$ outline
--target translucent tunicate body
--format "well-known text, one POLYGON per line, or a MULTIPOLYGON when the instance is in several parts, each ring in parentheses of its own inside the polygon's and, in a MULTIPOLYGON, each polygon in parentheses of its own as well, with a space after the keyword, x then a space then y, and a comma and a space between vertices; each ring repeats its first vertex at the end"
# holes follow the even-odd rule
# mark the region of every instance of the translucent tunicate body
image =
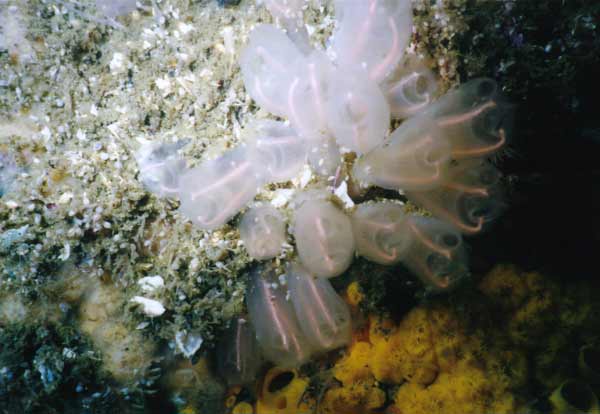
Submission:
POLYGON ((316 276, 323 277, 334 277, 344 272, 349 266, 352 260, 354 252, 354 241, 349 218, 329 201, 310 199, 301 204, 294 214, 294 234, 297 249, 300 260, 306 269, 316 276))
POLYGON ((406 196, 414 202, 430 211, 433 215, 450 223, 463 233, 468 234, 475 234, 487 228, 504 210, 505 205, 500 185, 500 174, 496 168, 488 162, 480 160, 464 160, 451 168, 448 179, 438 188, 429 191, 421 192, 412 191, 406 192, 406 196))
POLYGON ((278 279, 273 270, 267 267, 261 266, 256 268, 251 272, 246 299, 250 320, 255 328, 257 340, 266 359, 284 367, 296 367, 307 361, 313 353, 313 349, 299 325, 292 303, 287 298, 287 288, 278 283, 278 279))
POLYGON ((278 255, 281 251, 282 245, 286 240, 286 227, 282 216, 277 209, 269 205, 253 207, 244 213, 239 225, 240 235, 250 256, 258 260, 264 260, 272 258, 278 255))
POLYGON ((425 64, 421 59, 413 56, 394 76, 382 85, 386 99, 390 107, 390 111, 393 118, 400 119, 405 119, 413 116, 428 106, 432 101, 438 90, 439 83, 431 70, 425 64))
POLYGON ((259 185, 254 166, 250 161, 245 148, 239 147, 227 152, 217 159, 204 162, 199 166, 187 171, 179 180, 179 191, 181 203, 180 211, 202 229, 209 230, 217 228, 224 224, 241 210, 257 194, 259 185))
POLYGON ((310 46, 308 33, 306 28, 303 23, 302 16, 302 10, 305 0, 265 0, 265 5, 271 14, 286 31, 286 34, 303 53, 310 53, 310 46))
POLYGON ((266 183, 287 181, 295 177, 300 172, 306 161, 306 142, 297 135, 293 129, 281 122, 267 120, 263 120, 254 123, 247 128, 246 140, 248 147, 248 155, 251 163, 255 165, 255 169, 259 174, 260 180, 266 183))
POLYGON ((372 81, 380 82, 398 65, 404 53, 412 31, 412 10, 410 0, 363 0, 359 1, 337 0, 335 4, 336 16, 338 27, 332 38, 332 47, 340 67, 364 67, 372 81))
POLYGON ((387 140, 377 147, 357 160, 353 168, 353 176, 363 185, 374 185, 388 189, 397 189, 422 191, 437 187, 445 178, 451 158, 451 149, 449 143, 443 137, 439 128, 431 121, 425 117, 417 116, 406 121, 398 128, 392 134, 387 140))
POLYGON ((313 277, 304 267, 297 263, 289 263, 286 270, 287 282, 291 299, 300 325, 307 338, 318 352, 328 351, 349 344, 351 337, 351 316, 347 305, 335 291, 328 280, 324 278, 313 277))
POLYGON ((435 218, 416 216, 409 216, 407 224, 408 229, 412 234, 412 241, 408 250, 402 261, 412 272, 420 278, 429 289, 435 291, 446 290, 452 287, 459 281, 468 275, 468 259, 461 235, 453 226, 435 218))
POLYGON ((231 322, 231 324, 224 334, 217 348, 217 366, 219 374, 225 379, 229 385, 242 385, 251 383, 255 381, 262 362, 262 356, 255 335, 255 330, 249 321, 243 318, 237 318, 231 322))
POLYGON ((512 119, 512 107, 504 102, 499 94, 496 82, 491 79, 479 78, 470 81, 443 96, 428 108, 423 115, 435 122, 452 148, 452 157, 456 159, 469 158, 488 156, 496 152, 504 146, 509 138, 512 119))
POLYGON ((136 9, 136 0, 96 0, 96 7, 98 11, 107 17, 114 18, 128 13, 136 9))
POLYGON ((295 69, 304 64, 304 57, 291 40, 283 32, 272 25, 263 24, 256 27, 250 34, 248 44, 241 54, 240 65, 245 86, 248 93, 260 106, 272 113, 282 116, 286 115, 288 104, 287 100, 289 88, 296 77, 295 69))
POLYGON ((377 84, 371 80, 360 70, 350 71, 346 68, 342 70, 338 70, 333 76, 327 95, 327 117, 329 128, 340 147, 346 148, 359 154, 367 153, 383 141, 389 128, 390 118, 389 106, 383 94, 377 84))
POLYGON ((328 115, 326 111, 327 95, 334 71, 334 67, 324 52, 314 50, 307 58, 302 70, 297 72, 288 91, 287 101, 288 105, 288 117, 293 127, 301 136, 310 141, 322 141, 329 136, 328 125, 328 115))
POLYGON ((176 195, 179 189, 179 181, 180 177, 184 172, 186 165, 185 161, 177 155, 177 151, 185 142, 168 144, 145 142, 135 154, 135 156, 140 172, 140 181, 152 192, 159 196, 171 196, 176 195))
POLYGON ((406 216, 402 205, 391 202, 378 202, 376 203, 365 203, 358 205, 351 218, 354 237, 358 254, 374 262, 385 265, 391 265, 400 262, 407 252, 411 242, 412 234, 408 229, 406 216))

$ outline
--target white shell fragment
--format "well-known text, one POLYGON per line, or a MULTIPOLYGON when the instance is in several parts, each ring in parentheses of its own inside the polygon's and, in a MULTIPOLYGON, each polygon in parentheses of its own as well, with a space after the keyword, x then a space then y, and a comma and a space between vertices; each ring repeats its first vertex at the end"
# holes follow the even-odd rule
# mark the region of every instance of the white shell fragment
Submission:
POLYGON ((297 263, 292 263, 287 265, 287 283, 291 299, 300 325, 305 335, 318 352, 324 352, 349 344, 351 337, 351 316, 347 305, 335 291, 327 279, 313 277, 304 267, 297 263))
POLYGON ((141 278, 137 282, 141 288, 145 292, 152 292, 160 288, 164 287, 164 280, 159 274, 154 276, 149 276, 141 278))
POLYGON ((255 328, 257 338, 265 358, 283 367, 296 367, 307 361, 313 353, 310 343, 301 329, 291 302, 286 298, 288 289, 277 283, 278 280, 273 270, 266 267, 260 266, 251 271, 246 299, 250 320, 255 328))
POLYGON ((248 158, 246 148, 239 147, 227 152, 219 158, 208 161, 195 168, 190 170, 180 178, 180 196, 181 202, 180 211, 199 227, 208 230, 216 229, 224 224, 235 215, 249 202, 254 198, 258 191, 259 185, 253 165, 248 158))
POLYGON ((294 214, 294 234, 298 254, 303 265, 313 274, 320 277, 332 277, 337 276, 344 272, 350 265, 354 254, 354 241, 349 218, 329 201, 314 199, 309 199, 301 204, 294 214))
POLYGON ((150 317, 154 317, 161 316, 165 312, 165 308, 160 302, 156 300, 150 299, 140 296, 134 296, 130 301, 137 304, 141 305, 143 313, 150 317))
POLYGON ((201 346, 203 342, 203 338, 198 334, 185 331, 178 331, 175 336, 175 341, 180 352, 187 358, 191 358, 198 350, 201 346))
POLYGON ((361 203, 352 214, 352 227, 358 254, 374 262, 385 265, 392 265, 401 261, 406 255, 411 242, 411 234, 407 226, 407 217, 404 212, 404 206, 391 202, 381 202, 377 203, 361 203))
POLYGON ((283 243, 286 241, 286 227, 282 215, 273 207, 269 205, 265 205, 251 208, 244 214, 239 225, 240 235, 250 256, 258 260, 264 260, 272 258, 276 256, 281 252, 283 243))

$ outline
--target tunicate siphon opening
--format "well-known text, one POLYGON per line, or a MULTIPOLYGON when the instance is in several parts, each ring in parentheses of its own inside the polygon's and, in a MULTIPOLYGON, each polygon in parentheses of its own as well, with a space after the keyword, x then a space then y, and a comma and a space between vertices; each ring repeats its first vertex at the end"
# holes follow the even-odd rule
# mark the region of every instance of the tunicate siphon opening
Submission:
POLYGON ((436 253, 432 253, 427 257, 426 261, 428 268, 431 272, 433 274, 438 277, 442 277, 450 273, 451 261, 447 258, 440 254, 436 253))
POLYGON ((444 234, 442 238, 443 243, 448 247, 454 247, 458 245, 459 241, 458 237, 455 236, 457 235, 451 234, 444 234))
POLYGON ((574 380, 566 381, 561 388, 561 396, 573 407, 583 412, 586 412, 592 408, 594 397, 593 391, 591 389, 588 385, 580 381, 574 380))

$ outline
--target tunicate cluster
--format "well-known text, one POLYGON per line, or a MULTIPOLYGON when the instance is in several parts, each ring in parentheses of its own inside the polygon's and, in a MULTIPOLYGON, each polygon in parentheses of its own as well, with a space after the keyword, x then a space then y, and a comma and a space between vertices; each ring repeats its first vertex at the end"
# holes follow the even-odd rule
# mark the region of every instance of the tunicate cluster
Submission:
POLYGON ((221 371, 230 383, 243 383, 251 377, 250 371, 256 373, 260 365, 261 353, 269 360, 283 367, 296 367, 309 360, 312 356, 335 349, 348 343, 351 335, 351 318, 347 305, 335 291, 327 279, 314 277, 300 264, 293 262, 287 264, 285 274, 279 277, 271 265, 259 265, 251 271, 247 295, 247 302, 249 321, 235 322, 226 335, 228 338, 220 350, 221 371), (255 346, 254 337, 259 344, 260 352, 255 346))
MULTIPOLYGON (((284 366, 298 366, 314 355, 349 343, 351 326, 348 308, 326 280, 346 272, 356 254, 383 265, 404 264, 432 291, 447 290, 468 274, 468 259, 462 235, 483 231, 503 209, 500 174, 488 160, 508 142, 511 108, 503 100, 493 79, 474 79, 438 98, 438 83, 423 58, 406 52, 412 28, 412 12, 410 0, 335 1, 336 27, 326 52, 311 47, 307 30, 302 23, 302 0, 266 0, 265 4, 285 31, 272 24, 260 24, 253 29, 239 60, 246 92, 265 110, 290 122, 257 120, 245 127, 242 144, 192 169, 184 167, 176 180, 168 158, 140 163, 141 176, 152 177, 155 191, 180 197, 180 211, 202 229, 211 230, 222 226, 247 206, 265 184, 286 182, 295 179, 308 163, 313 172, 356 196, 372 185, 402 192, 408 199, 432 212, 433 218, 405 213, 403 204, 393 201, 368 201, 357 206, 349 196, 337 198, 319 184, 298 194, 283 214, 270 206, 252 207, 242 216, 239 226, 241 237, 251 258, 262 261, 283 258, 282 245, 286 243, 287 218, 298 258, 287 265, 284 277, 268 261, 251 270, 247 295, 249 329, 243 328, 244 339, 236 339, 224 352, 234 352, 226 360, 241 358, 238 344, 250 344, 251 326, 265 359, 284 366), (389 135, 391 119, 404 119, 403 123, 389 135)), ((224 375, 239 382, 248 377, 245 361, 236 372, 224 375)))

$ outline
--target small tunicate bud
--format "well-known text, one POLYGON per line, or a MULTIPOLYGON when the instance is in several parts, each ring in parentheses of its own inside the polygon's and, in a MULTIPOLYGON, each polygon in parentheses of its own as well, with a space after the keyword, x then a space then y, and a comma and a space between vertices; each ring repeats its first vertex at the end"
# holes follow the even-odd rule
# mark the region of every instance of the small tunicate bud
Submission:
POLYGON ((391 202, 379 202, 377 203, 365 203, 358 205, 351 217, 352 227, 358 254, 374 262, 385 265, 391 265, 400 262, 407 252, 411 242, 412 234, 408 229, 406 216, 402 205, 391 202))
POLYGON ((336 70, 327 93, 327 118, 328 125, 340 147, 362 154, 369 152, 383 141, 388 131, 390 122, 390 113, 388 104, 378 85, 369 79, 362 70, 336 70))
POLYGON ((273 269, 260 265, 251 271, 246 299, 250 321, 256 330, 256 337, 265 358, 270 361, 284 367, 296 367, 307 361, 313 353, 313 349, 300 327, 292 304, 287 298, 288 291, 286 287, 281 285, 273 269))
POLYGON ((304 267, 297 263, 292 263, 287 266, 286 276, 291 299, 300 325, 305 335, 319 353, 335 349, 348 344, 351 338, 351 316, 347 305, 335 291, 328 280, 324 278, 313 277, 304 267))
POLYGON ((317 199, 309 199, 300 204, 294 215, 294 234, 298 254, 303 265, 313 274, 320 277, 332 277, 337 276, 344 272, 350 265, 354 254, 354 241, 349 218, 329 201, 317 199))
POLYGON ((282 245, 286 240, 286 227, 282 216, 277 209, 269 205, 265 205, 251 208, 243 215, 239 225, 240 235, 250 256, 258 260, 266 260, 277 256, 281 251, 282 245))
POLYGON ((229 385, 243 385, 251 383, 255 381, 260 367, 262 363, 262 358, 259 347, 255 335, 255 331, 251 323, 247 320, 243 318, 238 318, 233 320, 221 339, 217 348, 217 366, 219 374, 225 379, 229 385))
POLYGON ((459 281, 468 275, 468 258, 461 234, 452 226, 435 218, 416 216, 409 216, 407 226, 412 235, 412 242, 402 261, 411 271, 421 279, 428 289, 435 291, 446 290, 453 287, 459 281))
POLYGON ((505 207, 503 196, 500 186, 500 173, 488 161, 476 160, 463 160, 452 166, 449 172, 449 179, 438 188, 428 191, 420 192, 414 191, 406 192, 406 196, 413 202, 427 209, 435 216, 450 223, 463 233, 468 234, 474 234, 486 229, 501 214, 505 207))
POLYGON ((254 123, 247 128, 246 139, 250 161, 255 165, 255 169, 260 172, 260 180, 264 182, 281 182, 290 180, 299 174, 305 164, 307 153, 305 140, 299 137, 291 127, 287 126, 282 122, 263 120, 254 123))
POLYGON ((150 191, 159 196, 173 196, 177 194, 180 176, 184 173, 186 167, 185 162, 176 152, 185 142, 167 144, 144 141, 141 146, 135 154, 135 156, 140 172, 139 176, 141 181, 150 191))
POLYGON ((295 76, 295 68, 299 67, 304 65, 304 56, 284 32, 272 25, 263 24, 256 27, 250 34, 248 44, 241 54, 240 65, 245 86, 251 97, 262 107, 274 114, 282 116, 286 115, 288 105, 287 101, 289 89, 295 76))
POLYGON ((379 0, 350 1, 346 0, 337 0, 335 4, 336 18, 338 25, 332 39, 332 49, 335 53, 339 67, 364 67, 372 80, 379 83, 392 72, 401 60, 409 41, 412 31, 412 9, 410 0, 397 0, 393 1, 379 0))
POLYGON ((451 151, 449 143, 442 137, 441 132, 431 120, 421 116, 417 116, 406 121, 398 128, 392 134, 387 140, 377 147, 357 160, 353 168, 353 176, 362 185, 375 185, 383 188, 396 190, 400 189, 422 191, 438 187, 445 178, 451 159, 451 151))
POLYGON ((247 155, 246 148, 239 147, 227 152, 217 159, 207 161, 183 175, 179 183, 179 193, 181 201, 180 212, 191 219, 193 223, 203 229, 210 230, 220 227, 241 210, 249 202, 254 198, 258 191, 259 183, 254 166, 247 155))

